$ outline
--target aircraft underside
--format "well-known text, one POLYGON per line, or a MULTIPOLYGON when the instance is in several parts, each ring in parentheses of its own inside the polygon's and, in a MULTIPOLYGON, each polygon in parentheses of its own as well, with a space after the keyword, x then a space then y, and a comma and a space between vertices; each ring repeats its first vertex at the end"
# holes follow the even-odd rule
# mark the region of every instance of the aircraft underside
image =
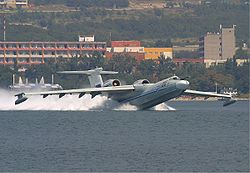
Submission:
POLYGON ((155 106, 165 102, 179 96, 182 92, 183 91, 173 91, 167 94, 157 98, 158 99, 148 100, 150 101, 143 103, 145 104, 139 104, 134 106, 138 107, 138 109, 142 110, 149 109, 155 106))
MULTIPOLYGON (((114 98, 112 99, 116 100, 121 103, 128 103, 132 105, 137 107, 140 111, 141 110, 149 109, 157 105, 172 99, 177 97, 181 95, 183 92, 183 90, 178 89, 174 86, 170 86, 170 87, 162 89, 163 90, 156 90, 149 92, 145 92, 138 94, 137 92, 132 98, 130 94, 128 97, 128 99, 119 99, 119 97, 114 98)), ((122 97, 122 95, 119 96, 122 97)))

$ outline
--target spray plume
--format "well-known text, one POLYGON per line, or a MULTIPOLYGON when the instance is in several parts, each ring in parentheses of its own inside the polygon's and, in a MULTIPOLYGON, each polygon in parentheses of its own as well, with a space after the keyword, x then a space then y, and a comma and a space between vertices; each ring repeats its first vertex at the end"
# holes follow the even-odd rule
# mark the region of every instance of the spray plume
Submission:
MULTIPOLYGON (((30 97, 27 101, 19 105, 14 104, 16 99, 14 95, 17 94, 3 89, 1 89, 0 92, 0 110, 4 111, 9 110, 30 110, 34 111, 38 110, 42 110, 65 111, 85 111, 98 110, 100 111, 105 110, 128 111, 136 111, 137 109, 136 107, 129 104, 122 104, 122 105, 117 102, 107 98, 108 97, 102 96, 97 96, 93 99, 91 99, 91 96, 87 94, 83 97, 79 99, 77 95, 65 95, 63 98, 59 99, 57 95, 50 96, 44 99, 43 100, 41 96, 34 96, 30 97)), ((160 104, 154 108, 154 110, 161 111, 162 111, 175 110, 165 104, 160 104)))

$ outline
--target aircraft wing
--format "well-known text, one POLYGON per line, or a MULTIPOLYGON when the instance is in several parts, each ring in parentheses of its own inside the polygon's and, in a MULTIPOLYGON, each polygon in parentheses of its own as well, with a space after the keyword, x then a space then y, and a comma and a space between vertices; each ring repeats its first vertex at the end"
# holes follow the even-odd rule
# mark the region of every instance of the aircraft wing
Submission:
POLYGON ((221 94, 210 92, 199 91, 193 90, 185 90, 184 93, 184 95, 193 95, 197 96, 210 97, 216 97, 229 98, 229 99, 233 97, 231 95, 221 94))
POLYGON ((18 97, 16 101, 15 102, 16 105, 21 103, 27 100, 28 98, 25 96, 40 95, 44 97, 42 98, 45 98, 50 95, 59 95, 59 99, 67 94, 79 94, 79 98, 80 98, 86 94, 91 94, 92 96, 92 98, 102 93, 111 93, 127 91, 132 91, 134 90, 134 86, 132 85, 125 85, 123 86, 110 87, 92 88, 74 89, 67 90, 49 91, 42 92, 26 93, 21 93, 16 95, 14 95, 18 97))
POLYGON ((205 97, 205 99, 211 97, 219 97, 223 99, 224 101, 224 102, 223 106, 227 106, 236 102, 236 100, 233 100, 231 95, 224 94, 220 94, 211 92, 207 92, 192 90, 185 90, 183 94, 186 95, 201 96, 205 97))

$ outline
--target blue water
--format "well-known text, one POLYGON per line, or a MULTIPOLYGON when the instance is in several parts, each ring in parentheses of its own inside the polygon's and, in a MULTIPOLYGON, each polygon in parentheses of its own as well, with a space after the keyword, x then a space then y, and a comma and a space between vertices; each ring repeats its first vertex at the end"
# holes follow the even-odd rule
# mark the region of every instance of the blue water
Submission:
POLYGON ((223 107, 217 102, 170 102, 169 105, 178 109, 174 111, 72 111, 0 111, 0 171, 33 171, 55 171, 59 172, 64 171, 82 171, 86 172, 90 171, 101 172, 111 171, 116 172, 145 171, 154 172, 158 171, 173 172, 191 172, 195 171, 204 172, 216 172, 220 171, 227 172, 249 171, 249 101, 242 101, 228 107, 223 107))

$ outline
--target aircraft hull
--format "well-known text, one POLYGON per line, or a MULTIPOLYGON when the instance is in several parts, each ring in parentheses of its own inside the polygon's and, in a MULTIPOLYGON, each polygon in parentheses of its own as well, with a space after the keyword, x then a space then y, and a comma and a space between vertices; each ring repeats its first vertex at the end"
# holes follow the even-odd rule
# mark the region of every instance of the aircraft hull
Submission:
POLYGON ((149 109, 157 105, 172 99, 177 97, 183 92, 181 91, 176 91, 178 90, 174 91, 168 93, 164 95, 159 97, 156 99, 149 100, 149 101, 143 104, 138 104, 134 106, 136 106, 141 110, 149 109))
MULTIPOLYGON (((176 83, 170 83, 166 86, 162 87, 151 85, 147 86, 147 88, 145 91, 145 88, 146 86, 143 86, 144 90, 140 89, 135 86, 136 90, 133 94, 132 96, 131 94, 129 95, 124 94, 114 95, 116 96, 111 98, 122 103, 129 103, 132 105, 136 106, 138 109, 143 110, 151 108, 157 105, 179 96, 183 93, 184 90, 180 89, 177 88, 175 84, 176 83)), ((141 87, 141 84, 140 86, 137 87, 141 87)))

